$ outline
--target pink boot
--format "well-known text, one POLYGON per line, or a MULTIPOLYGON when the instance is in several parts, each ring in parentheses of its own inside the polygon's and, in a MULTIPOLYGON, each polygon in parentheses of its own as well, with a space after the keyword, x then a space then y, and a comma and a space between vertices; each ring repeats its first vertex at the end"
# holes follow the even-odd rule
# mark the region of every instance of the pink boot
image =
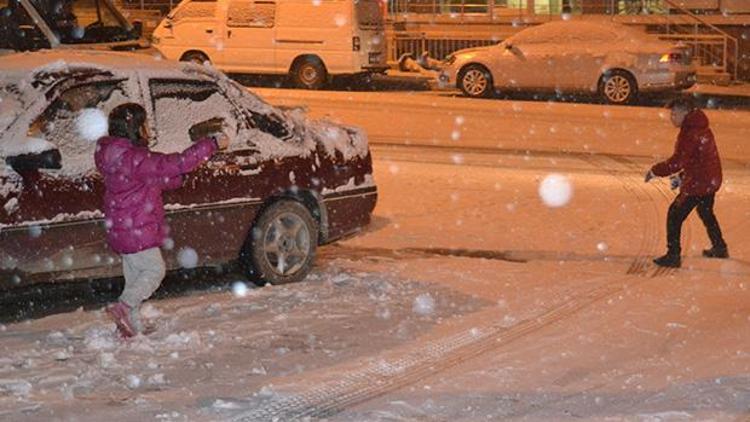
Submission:
POLYGON ((126 304, 122 302, 118 302, 107 307, 107 312, 115 323, 121 337, 126 338, 134 337, 137 334, 130 317, 130 307, 126 304))

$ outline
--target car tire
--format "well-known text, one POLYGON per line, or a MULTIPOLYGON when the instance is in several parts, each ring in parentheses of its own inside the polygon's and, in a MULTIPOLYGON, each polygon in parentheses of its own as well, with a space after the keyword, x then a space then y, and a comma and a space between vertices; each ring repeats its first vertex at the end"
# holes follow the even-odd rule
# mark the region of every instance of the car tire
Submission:
POLYGON ((475 98, 489 98, 493 96, 494 90, 492 75, 485 67, 477 64, 474 64, 464 67, 459 74, 458 81, 459 88, 467 96, 475 98))
POLYGON ((628 72, 621 70, 614 70, 606 72, 601 78, 599 85, 599 94, 603 101, 609 104, 621 105, 633 103, 638 95, 638 91, 637 84, 633 76, 628 72))
POLYGON ((324 64, 316 57, 308 57, 300 60, 297 63, 292 69, 290 73, 290 76, 294 86, 301 89, 317 90, 322 88, 324 86, 328 76, 324 64))
POLYGON ((282 200, 272 204, 264 209, 251 230, 240 258, 249 278, 254 282, 260 285, 267 283, 276 285, 301 281, 309 272, 314 261, 318 240, 318 226, 308 209, 302 204, 293 200, 282 200))
POLYGON ((200 52, 192 51, 187 53, 186 53, 181 57, 180 61, 185 62, 189 62, 197 64, 202 65, 208 62, 210 65, 210 60, 206 55, 200 52))

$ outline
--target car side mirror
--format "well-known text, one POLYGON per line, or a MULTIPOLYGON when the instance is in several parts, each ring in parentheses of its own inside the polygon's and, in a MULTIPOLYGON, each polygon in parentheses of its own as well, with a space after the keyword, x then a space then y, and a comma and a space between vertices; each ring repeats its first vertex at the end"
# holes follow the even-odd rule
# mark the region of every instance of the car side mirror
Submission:
POLYGON ((58 149, 53 149, 37 153, 22 154, 6 157, 5 161, 13 170, 19 173, 42 169, 61 169, 61 155, 58 149))

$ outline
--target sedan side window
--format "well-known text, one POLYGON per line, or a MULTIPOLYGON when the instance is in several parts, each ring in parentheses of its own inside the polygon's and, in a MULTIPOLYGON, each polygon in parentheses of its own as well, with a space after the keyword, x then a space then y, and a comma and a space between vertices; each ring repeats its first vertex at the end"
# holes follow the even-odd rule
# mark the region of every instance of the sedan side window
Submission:
POLYGON ((85 109, 92 108, 98 109, 106 115, 116 106, 130 101, 123 86, 123 81, 108 81, 80 84, 69 88, 61 93, 44 112, 35 119, 28 128, 27 141, 28 145, 44 142, 54 145, 60 152, 63 172, 81 174, 94 168, 94 156, 95 142, 89 139, 85 139, 81 132, 86 131, 93 133, 102 132, 106 133, 106 127, 97 127, 104 124, 99 120, 91 119, 82 119, 80 112, 85 109))
POLYGON ((213 134, 213 130, 220 128, 232 139, 237 137, 238 129, 239 115, 236 109, 213 83, 194 80, 166 80, 158 79, 150 81, 151 97, 156 138, 155 150, 168 153, 182 151, 192 142, 203 136, 213 134))

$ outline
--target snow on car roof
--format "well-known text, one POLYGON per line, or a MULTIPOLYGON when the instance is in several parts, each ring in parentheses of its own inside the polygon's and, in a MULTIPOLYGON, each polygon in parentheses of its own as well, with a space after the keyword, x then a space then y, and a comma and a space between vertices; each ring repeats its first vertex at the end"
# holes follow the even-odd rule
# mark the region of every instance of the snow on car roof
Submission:
POLYGON ((145 69, 165 72, 167 76, 185 76, 183 70, 190 64, 172 62, 148 55, 122 52, 88 51, 54 50, 47 50, 38 52, 13 54, 4 57, 0 64, 0 84, 12 83, 27 79, 30 74, 38 74, 44 71, 60 71, 65 69, 88 68, 115 71, 135 71, 145 69))

